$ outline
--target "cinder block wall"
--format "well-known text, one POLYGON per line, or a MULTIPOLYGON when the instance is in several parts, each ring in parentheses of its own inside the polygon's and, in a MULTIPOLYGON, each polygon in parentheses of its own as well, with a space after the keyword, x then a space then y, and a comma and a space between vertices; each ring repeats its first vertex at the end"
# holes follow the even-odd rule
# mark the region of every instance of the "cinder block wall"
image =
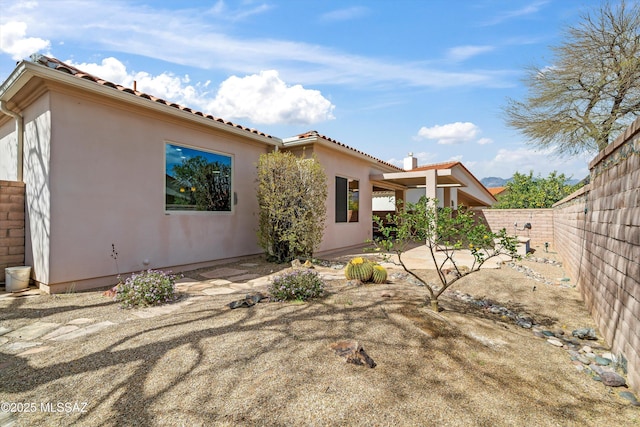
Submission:
POLYGON ((510 235, 527 237, 531 239, 530 245, 543 247, 545 242, 547 242, 554 247, 554 231, 553 227, 554 215, 553 209, 483 209, 478 212, 492 231, 497 232, 504 227, 510 235), (531 223, 531 230, 523 229, 525 223, 531 223), (516 227, 513 226, 517 223, 516 227))
POLYGON ((556 204, 555 221, 556 244, 561 255, 579 287, 586 305, 597 324, 600 332, 611 346, 613 353, 627 360, 629 385, 636 391, 640 390, 640 118, 629 127, 626 132, 590 163, 591 181, 590 188, 556 204))
POLYGON ((20 266, 24 264, 25 256, 25 184, 21 182, 5 181, 0 180, 0 282, 4 283, 5 279, 4 270, 7 267, 20 266))
POLYGON ((554 234, 555 249, 562 259, 564 268, 571 278, 573 283, 578 283, 579 272, 584 268, 585 258, 587 228, 586 227, 589 210, 588 206, 589 190, 590 186, 586 185, 566 198, 555 204, 553 228, 554 234))

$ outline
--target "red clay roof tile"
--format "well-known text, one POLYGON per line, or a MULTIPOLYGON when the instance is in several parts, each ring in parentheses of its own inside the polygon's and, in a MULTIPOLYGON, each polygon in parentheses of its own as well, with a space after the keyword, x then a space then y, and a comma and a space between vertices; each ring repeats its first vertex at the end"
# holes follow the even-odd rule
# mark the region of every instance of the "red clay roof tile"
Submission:
POLYGON ((103 86, 113 88, 123 92, 129 93, 140 98, 147 99, 152 101, 179 109, 186 112, 220 122, 239 129, 268 138, 273 138, 271 135, 224 120, 192 109, 175 103, 171 103, 167 101, 142 92, 136 91, 130 88, 125 87, 92 75, 52 57, 48 57, 44 55, 38 55, 32 58, 33 62, 37 63, 56 70, 67 73, 75 77, 80 78, 94 82, 103 86))

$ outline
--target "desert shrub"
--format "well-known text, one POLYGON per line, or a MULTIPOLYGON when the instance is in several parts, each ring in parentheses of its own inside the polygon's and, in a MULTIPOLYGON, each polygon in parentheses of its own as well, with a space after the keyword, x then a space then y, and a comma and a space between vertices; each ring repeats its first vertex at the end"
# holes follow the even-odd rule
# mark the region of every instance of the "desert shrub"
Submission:
POLYGON ((303 301, 321 296, 324 292, 324 282, 314 270, 294 270, 289 272, 275 277, 269 289, 271 296, 278 301, 301 300, 303 301))
POLYGON ((293 153, 278 151, 261 155, 258 164, 258 182, 257 195, 259 207, 259 217, 258 240, 260 246, 265 250, 268 260, 280 263, 287 262, 297 257, 311 258, 313 253, 319 246, 322 240, 326 215, 327 179, 322 167, 316 158, 296 157, 293 153))
POLYGON ((178 276, 161 271, 153 270, 148 270, 138 273, 134 273, 116 287, 115 301, 120 302, 124 308, 149 306, 158 305, 174 301, 176 299, 175 290, 175 282, 178 276))

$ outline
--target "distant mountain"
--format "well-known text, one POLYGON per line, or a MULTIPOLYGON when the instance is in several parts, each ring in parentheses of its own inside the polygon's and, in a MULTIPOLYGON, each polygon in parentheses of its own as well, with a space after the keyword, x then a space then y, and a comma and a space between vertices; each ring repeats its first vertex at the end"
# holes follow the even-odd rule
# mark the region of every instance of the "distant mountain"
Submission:
POLYGON ((484 186, 488 188, 495 187, 502 187, 506 185, 510 180, 511 179, 506 179, 498 177, 485 177, 480 180, 480 181, 484 186))

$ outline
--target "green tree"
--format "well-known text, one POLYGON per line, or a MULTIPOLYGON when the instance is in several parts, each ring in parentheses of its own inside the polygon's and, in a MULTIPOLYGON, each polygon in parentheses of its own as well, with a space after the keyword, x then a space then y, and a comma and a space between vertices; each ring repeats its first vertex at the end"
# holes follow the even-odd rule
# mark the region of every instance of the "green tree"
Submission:
POLYGON ((461 278, 478 271, 487 260, 503 254, 512 257, 516 257, 517 240, 507 235, 505 228, 497 233, 492 233, 484 224, 477 221, 474 212, 463 207, 455 211, 448 207, 436 209, 437 201, 423 197, 415 204, 407 203, 404 207, 400 201, 397 214, 388 214, 385 221, 378 217, 373 218, 384 238, 372 241, 376 248, 388 255, 395 254, 399 263, 405 271, 423 284, 427 288, 432 309, 438 311, 438 298, 447 289, 461 278), (440 282, 440 286, 427 282, 415 272, 408 268, 403 259, 403 254, 416 243, 427 245, 440 282), (469 250, 473 257, 472 266, 461 266, 454 255, 461 250, 469 250))
POLYGON ((582 14, 580 24, 566 28, 564 44, 551 48, 555 57, 553 63, 541 67, 529 66, 524 82, 528 88, 528 94, 523 101, 508 99, 504 112, 508 125, 524 133, 533 146, 554 148, 557 153, 573 155, 602 150, 640 114, 640 3, 635 2, 630 5, 621 0, 616 7, 607 1, 593 12, 582 14))
POLYGON ((189 198, 181 202, 179 198, 175 203, 180 204, 188 203, 196 206, 197 210, 220 211, 231 211, 231 166, 215 162, 209 162, 202 155, 184 160, 181 164, 173 166, 173 171, 176 178, 189 196, 189 198))
POLYGON ((258 241, 270 260, 277 262, 287 262, 298 256, 310 257, 321 243, 326 215, 327 181, 325 173, 315 157, 308 159, 301 157, 299 158, 290 153, 278 151, 261 155, 258 164, 258 188, 259 218, 258 241))
POLYGON ((504 209, 550 208, 553 204, 569 195, 577 189, 580 185, 571 185, 567 183, 567 179, 564 174, 559 174, 555 171, 551 172, 547 178, 538 177, 534 177, 531 170, 528 175, 521 174, 516 172, 513 176, 511 181, 507 183, 505 191, 497 196, 497 202, 491 208, 504 209))

